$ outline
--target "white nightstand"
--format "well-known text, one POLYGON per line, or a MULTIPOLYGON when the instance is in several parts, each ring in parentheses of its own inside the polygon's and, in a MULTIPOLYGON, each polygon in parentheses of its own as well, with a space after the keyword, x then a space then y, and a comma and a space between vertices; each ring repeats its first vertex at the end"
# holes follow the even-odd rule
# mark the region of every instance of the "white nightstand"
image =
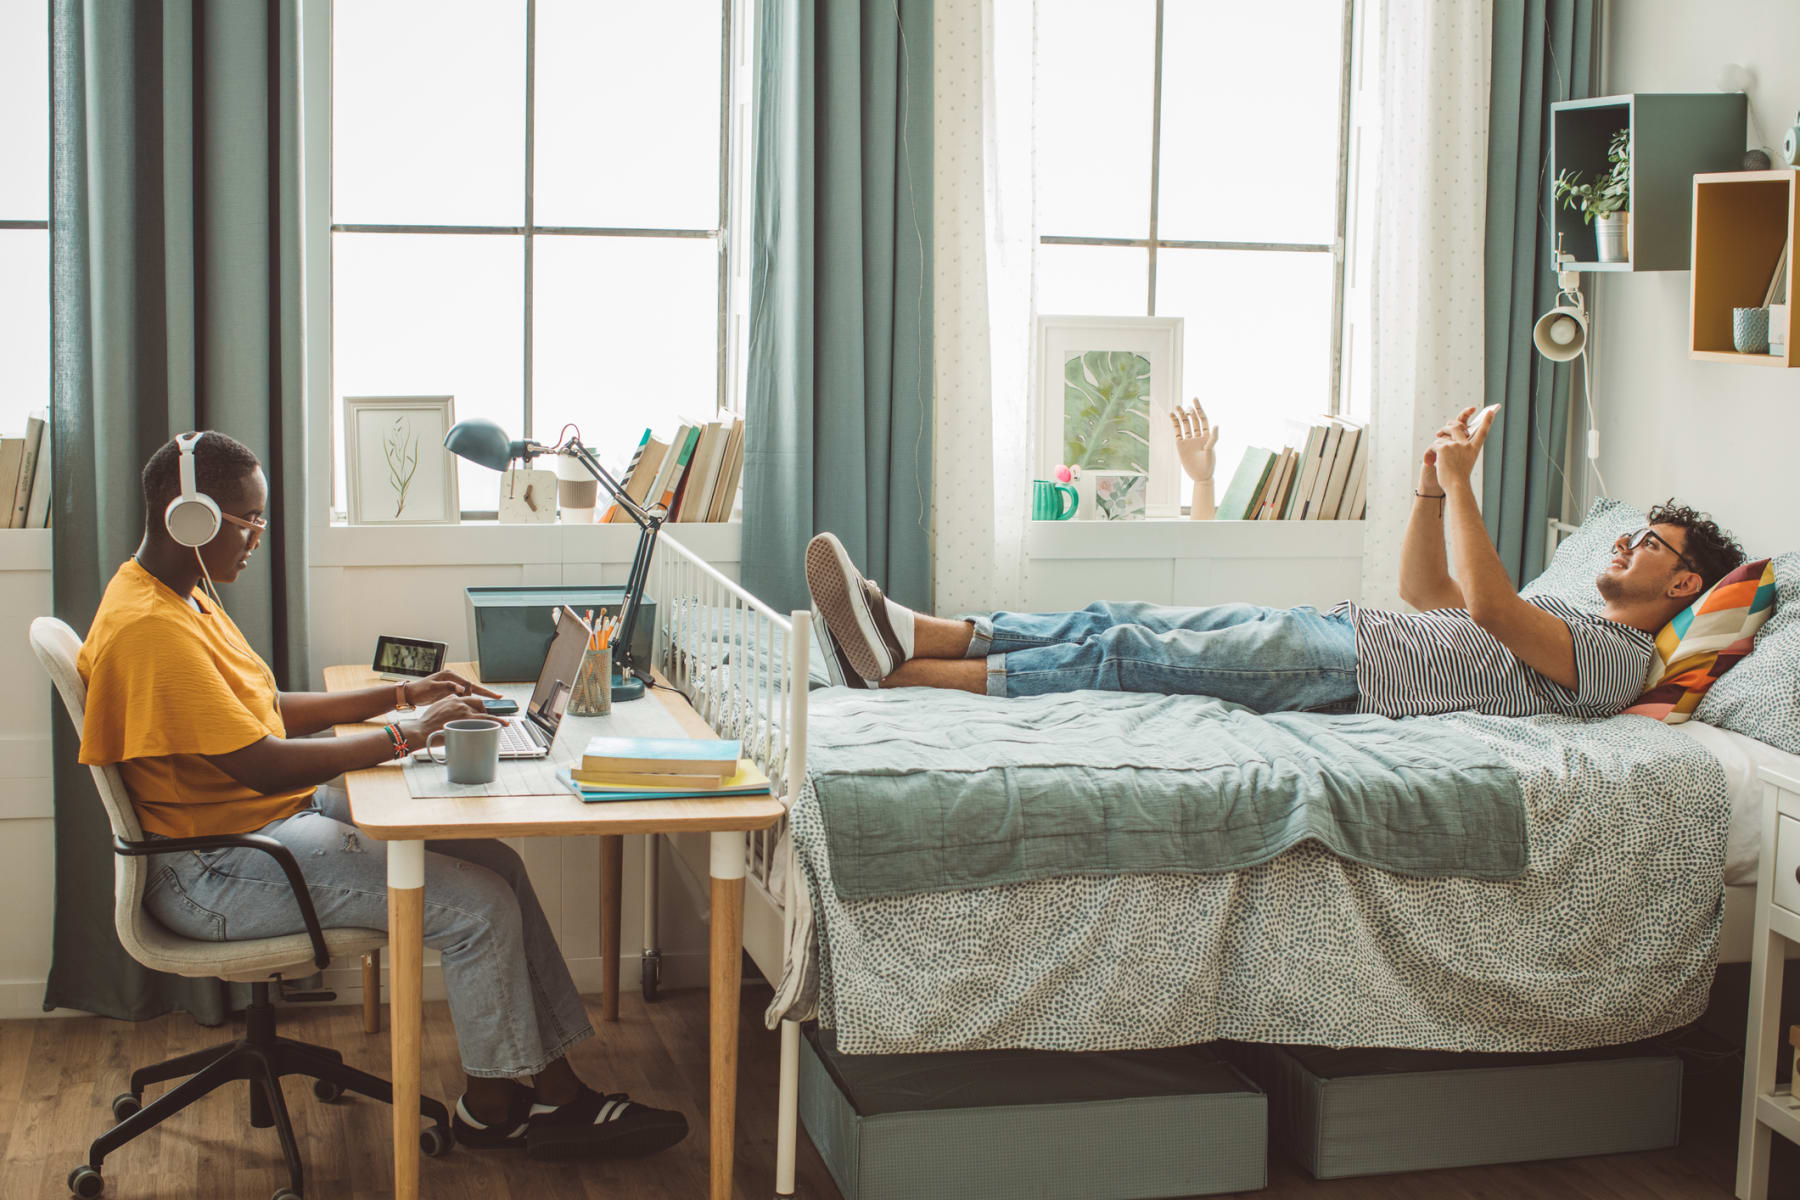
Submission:
POLYGON ((1788 1046, 1779 1026, 1783 970, 1789 941, 1800 943, 1800 778, 1767 768, 1758 772, 1763 788, 1762 837, 1760 848, 1739 1149, 1736 1194, 1742 1200, 1766 1200, 1769 1188, 1770 1136, 1773 1131, 1800 1145, 1800 1108, 1791 1092, 1775 1092, 1776 1057, 1788 1046))

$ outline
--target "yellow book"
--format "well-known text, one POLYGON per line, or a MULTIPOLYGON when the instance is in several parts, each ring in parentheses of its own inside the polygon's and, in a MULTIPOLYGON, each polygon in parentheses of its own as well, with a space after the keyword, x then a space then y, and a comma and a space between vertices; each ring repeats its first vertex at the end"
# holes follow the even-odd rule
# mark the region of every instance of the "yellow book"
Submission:
POLYGON ((715 774, 695 774, 629 771, 593 771, 574 766, 571 770, 572 778, 585 786, 608 787, 672 786, 709 788, 721 787, 729 776, 715 774))
POLYGON ((636 784, 628 785, 596 784, 577 778, 570 772, 574 786, 583 793, 614 793, 635 798, 722 796, 740 794, 767 794, 770 790, 770 780, 753 760, 743 759, 738 762, 736 771, 724 780, 705 787, 674 784, 657 786, 636 784))

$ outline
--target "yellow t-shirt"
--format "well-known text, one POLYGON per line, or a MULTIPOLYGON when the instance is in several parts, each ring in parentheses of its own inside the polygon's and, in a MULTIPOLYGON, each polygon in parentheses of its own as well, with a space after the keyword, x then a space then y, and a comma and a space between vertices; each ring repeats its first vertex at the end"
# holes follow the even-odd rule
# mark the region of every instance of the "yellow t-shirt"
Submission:
POLYGON ((286 737, 272 674, 228 616, 208 599, 199 596, 200 612, 133 560, 127 560, 108 585, 78 659, 78 671, 89 688, 79 758, 83 764, 117 764, 144 830, 173 837, 244 833, 308 808, 313 787, 266 795, 239 783, 203 756, 232 753, 269 736, 286 737))

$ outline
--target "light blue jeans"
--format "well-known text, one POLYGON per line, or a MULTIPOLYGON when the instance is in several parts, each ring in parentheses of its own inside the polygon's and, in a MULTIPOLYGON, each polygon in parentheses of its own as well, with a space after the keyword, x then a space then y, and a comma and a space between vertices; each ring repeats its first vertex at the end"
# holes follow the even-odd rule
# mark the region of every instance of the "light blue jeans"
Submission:
POLYGON ((1019 697, 1086 689, 1214 696, 1263 712, 1343 708, 1357 697, 1355 636, 1348 617, 1305 607, 1282 609, 1243 604, 1187 608, 1136 602, 1098 602, 1081 611, 1037 614, 1000 612, 974 618, 975 632, 966 656, 987 658, 987 693, 992 696, 1019 697))
MULTIPOLYGON (((497 839, 426 841, 423 918, 425 944, 441 951, 445 985, 464 1071, 474 1077, 506 1077, 536 1074, 594 1031, 519 855, 497 839)), ((183 851, 152 856, 144 907, 178 935, 205 940, 247 939, 304 932, 304 925, 286 878, 275 860, 260 851, 236 848, 210 852, 183 851)), ((350 822, 344 791, 324 786, 315 794, 315 807, 257 830, 289 847, 298 863, 323 927, 388 928, 386 844, 361 835, 350 822)))

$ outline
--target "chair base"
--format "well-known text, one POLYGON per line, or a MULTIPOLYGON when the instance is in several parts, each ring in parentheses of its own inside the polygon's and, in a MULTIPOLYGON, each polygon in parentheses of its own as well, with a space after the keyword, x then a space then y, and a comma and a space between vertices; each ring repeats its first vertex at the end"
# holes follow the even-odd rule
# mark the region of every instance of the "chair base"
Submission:
MULTIPOLYGON (((85 1170, 78 1166, 69 1179, 71 1190, 78 1196, 99 1196, 102 1185, 98 1175, 107 1154, 227 1083, 246 1079, 250 1084, 250 1125, 276 1129, 291 1180, 290 1187, 277 1195, 303 1196, 303 1166, 279 1080, 294 1073, 314 1079, 314 1094, 328 1101, 348 1091, 391 1105, 392 1089, 388 1082, 345 1064, 339 1051, 278 1036, 267 982, 252 983, 252 1002, 246 1013, 247 1031, 242 1038, 133 1071, 128 1092, 114 1099, 115 1126, 92 1142, 85 1170), (145 1086, 184 1077, 183 1081, 145 1106, 141 1101, 145 1086)), ((442 1154, 453 1144, 447 1109, 434 1098, 420 1097, 420 1111, 434 1124, 421 1132, 421 1145, 427 1154, 442 1154)))

